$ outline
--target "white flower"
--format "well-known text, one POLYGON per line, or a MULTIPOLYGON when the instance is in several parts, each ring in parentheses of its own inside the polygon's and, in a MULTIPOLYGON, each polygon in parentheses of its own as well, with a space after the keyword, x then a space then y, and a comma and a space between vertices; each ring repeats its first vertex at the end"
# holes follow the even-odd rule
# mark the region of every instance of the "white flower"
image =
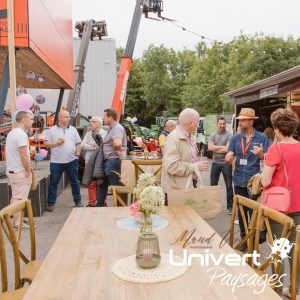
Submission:
POLYGON ((139 197, 139 210, 142 212, 147 215, 152 214, 160 214, 164 206, 165 200, 165 195, 161 187, 155 186, 147 186, 142 192, 139 197))
POLYGON ((146 187, 151 186, 153 186, 155 183, 156 179, 154 175, 150 173, 144 173, 140 175, 137 182, 137 185, 134 191, 137 200, 138 199, 140 198, 140 195, 146 187))

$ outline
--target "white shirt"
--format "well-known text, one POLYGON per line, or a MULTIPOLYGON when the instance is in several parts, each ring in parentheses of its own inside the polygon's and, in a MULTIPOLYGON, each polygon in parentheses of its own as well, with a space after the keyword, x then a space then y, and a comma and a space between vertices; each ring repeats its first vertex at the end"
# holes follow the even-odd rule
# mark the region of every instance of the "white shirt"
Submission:
POLYGON ((76 159, 76 145, 81 143, 80 137, 76 128, 72 126, 68 126, 66 129, 56 125, 47 130, 45 138, 45 141, 54 142, 61 138, 65 138, 65 142, 61 145, 56 146, 51 149, 51 156, 50 163, 68 163, 76 159))
POLYGON ((25 131, 19 128, 16 128, 9 132, 9 133, 6 140, 6 167, 8 171, 18 171, 25 172, 21 159, 19 148, 22 147, 27 146, 28 160, 29 162, 30 160, 29 142, 28 137, 25 131))

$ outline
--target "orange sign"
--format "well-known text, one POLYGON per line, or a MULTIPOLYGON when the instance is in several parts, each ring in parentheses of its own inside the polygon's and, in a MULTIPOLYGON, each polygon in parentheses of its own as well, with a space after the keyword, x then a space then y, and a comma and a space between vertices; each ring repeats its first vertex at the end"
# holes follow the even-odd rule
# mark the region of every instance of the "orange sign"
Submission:
MULTIPOLYGON (((29 43, 28 24, 28 0, 19 0, 14 2, 14 23, 15 45, 17 47, 28 47, 29 43)), ((7 1, 1 1, 0 4, 0 46, 7 46, 8 44, 7 7, 7 1)))

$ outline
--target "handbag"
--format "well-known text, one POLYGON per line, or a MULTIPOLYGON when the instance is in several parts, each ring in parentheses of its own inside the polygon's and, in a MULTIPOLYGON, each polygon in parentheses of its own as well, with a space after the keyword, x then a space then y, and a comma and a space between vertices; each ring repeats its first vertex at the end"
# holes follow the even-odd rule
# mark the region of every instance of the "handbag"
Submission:
POLYGON ((283 213, 287 213, 290 211, 291 193, 291 189, 290 187, 288 178, 285 164, 280 147, 278 144, 276 144, 281 157, 281 160, 283 164, 286 179, 288 186, 288 188, 280 186, 275 186, 267 188, 264 191, 264 201, 263 199, 264 206, 268 207, 275 210, 283 213))

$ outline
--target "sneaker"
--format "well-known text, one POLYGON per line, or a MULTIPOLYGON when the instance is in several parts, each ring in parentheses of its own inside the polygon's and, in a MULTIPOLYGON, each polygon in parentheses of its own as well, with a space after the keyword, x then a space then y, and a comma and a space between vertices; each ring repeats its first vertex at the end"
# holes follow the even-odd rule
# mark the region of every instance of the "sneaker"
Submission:
MULTIPOLYGON (((27 224, 23 222, 22 226, 22 230, 29 230, 30 228, 31 227, 27 224)), ((19 230, 19 224, 14 223, 13 226, 13 227, 15 230, 19 230)))
POLYGON ((239 220, 238 219, 234 221, 234 223, 235 225, 239 225, 239 220))
POLYGON ((75 202, 75 207, 83 207, 83 204, 81 202, 77 202, 76 204, 75 202))
POLYGON ((231 207, 227 209, 228 213, 228 215, 232 215, 232 208, 231 207))
MULTIPOLYGON (((28 218, 24 218, 23 221, 23 223, 30 226, 30 224, 28 218)), ((37 227, 34 223, 34 229, 38 228, 37 227)))
POLYGON ((46 211, 51 212, 55 211, 54 210, 54 204, 48 204, 46 210, 46 211))
POLYGON ((87 207, 96 207, 96 205, 89 204, 87 205, 85 206, 87 207))

